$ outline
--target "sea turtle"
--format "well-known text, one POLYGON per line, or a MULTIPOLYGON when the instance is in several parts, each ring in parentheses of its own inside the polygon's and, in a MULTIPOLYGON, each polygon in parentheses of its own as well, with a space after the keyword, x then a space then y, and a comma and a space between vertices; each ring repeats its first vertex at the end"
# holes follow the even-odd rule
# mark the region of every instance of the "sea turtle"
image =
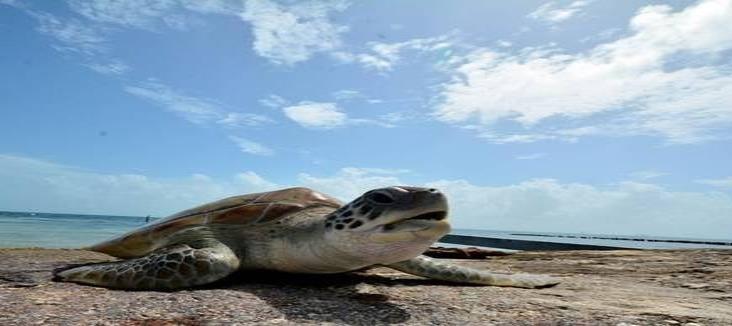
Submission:
POLYGON ((446 197, 436 189, 395 186, 369 191, 346 205, 330 196, 302 187, 232 197, 186 210, 111 240, 86 248, 124 259, 117 261, 68 267, 54 272, 57 280, 121 289, 153 289, 168 290, 191 287, 217 281, 238 270, 249 269, 302 273, 338 273, 352 271, 371 266, 385 266, 407 273, 433 279, 463 283, 532 288, 553 286, 559 281, 545 276, 525 274, 497 274, 437 261, 420 255, 451 229, 447 220, 448 207, 446 197))

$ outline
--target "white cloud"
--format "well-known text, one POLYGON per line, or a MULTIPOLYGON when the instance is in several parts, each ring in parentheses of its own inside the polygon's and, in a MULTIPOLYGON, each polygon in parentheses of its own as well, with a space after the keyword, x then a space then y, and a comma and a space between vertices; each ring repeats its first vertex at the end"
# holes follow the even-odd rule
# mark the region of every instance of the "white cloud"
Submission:
POLYGON ((67 0, 73 11, 96 23, 117 25, 132 28, 148 30, 155 30, 162 25, 173 29, 184 30, 193 25, 200 23, 191 13, 236 15, 242 11, 243 7, 240 1, 224 0, 93 0, 67 0))
POLYGON ((71 9, 90 20, 101 23, 114 24, 135 28, 152 30, 160 23, 165 24, 172 28, 181 29, 185 28, 184 18, 179 14, 173 12, 177 6, 177 1, 169 0, 127 0, 123 1, 109 0, 69 0, 69 4, 71 9))
POLYGON ((343 89, 332 93, 333 98, 337 100, 349 100, 363 98, 367 98, 360 91, 347 89, 343 89))
POLYGON ((342 51, 336 51, 330 54, 334 59, 347 63, 359 63, 366 68, 382 72, 389 71, 402 60, 403 52, 408 51, 424 52, 437 51, 445 51, 454 45, 450 40, 454 33, 449 34, 430 38, 418 38, 396 43, 370 42, 367 44, 368 48, 368 52, 364 53, 353 53, 342 51))
POLYGON ((668 173, 661 172, 653 170, 643 170, 641 171, 637 171, 630 173, 630 177, 634 179, 647 180, 657 178, 668 175, 668 173))
POLYGON ((21 8, 25 6, 25 5, 24 1, 20 0, 0 0, 0 5, 6 5, 21 8))
POLYGON ((395 126, 389 121, 388 116, 381 117, 377 120, 361 118, 351 118, 345 113, 341 109, 336 103, 328 102, 314 102, 304 101, 295 105, 284 107, 283 111, 287 117, 306 128, 315 129, 331 129, 348 125, 359 125, 366 124, 389 128, 395 126))
POLYGON ((728 188, 732 188, 732 177, 725 177, 727 178, 711 179, 706 179, 696 180, 697 183, 709 185, 717 187, 728 188))
POLYGON ((250 185, 258 189, 265 190, 274 190, 282 187, 272 182, 267 180, 256 173, 251 171, 247 171, 236 175, 236 178, 240 180, 245 184, 250 185))
POLYGON ((466 56, 454 58, 454 79, 442 85, 441 99, 434 113, 438 119, 451 123, 464 123, 476 119, 485 127, 484 136, 502 141, 534 141, 544 139, 574 140, 581 136, 594 135, 626 136, 631 135, 661 136, 673 143, 691 143, 727 136, 732 117, 732 68, 728 61, 713 59, 728 57, 732 42, 732 2, 724 0, 707 0, 675 13, 669 6, 650 6, 640 9, 630 23, 630 35, 576 54, 566 54, 554 47, 527 48, 514 55, 483 48, 466 56), (509 140, 495 126, 498 121, 518 122, 527 134, 513 134, 509 140), (686 57, 700 58, 696 64, 679 67, 671 65, 686 57), (551 127, 543 122, 551 119, 551 127))
MULTIPOLYGON (((126 63, 114 58, 108 58, 107 38, 103 35, 106 29, 97 24, 85 23, 77 19, 62 19, 50 14, 21 8, 25 12, 35 18, 39 24, 37 28, 38 32, 53 37, 57 42, 54 48, 61 52, 78 54, 82 60, 82 65, 104 75, 121 75, 132 69, 126 63)), ((226 0, 205 0, 199 1, 185 0, 181 2, 167 0, 150 2, 146 0, 118 1, 105 0, 79 1, 72 0, 70 4, 72 8, 91 20, 100 23, 113 23, 140 28, 152 27, 154 17, 165 16, 160 19, 175 19, 167 13, 178 6, 191 10, 207 13, 231 13, 236 7, 234 2, 226 0)), ((236 112, 224 109, 222 105, 212 100, 193 97, 184 94, 158 82, 151 81, 125 87, 125 91, 178 114, 196 124, 214 123, 228 127, 250 127, 275 122, 271 119, 259 114, 236 112)))
POLYGON ((37 20, 39 24, 37 28, 38 32, 52 37, 59 42, 55 47, 58 51, 79 53, 88 56, 96 55, 105 52, 107 40, 95 29, 75 19, 64 20, 52 15, 43 13, 30 13, 37 20))
POLYGON ((374 168, 365 168, 347 167, 340 170, 342 174, 355 176, 378 175, 398 175, 411 173, 411 170, 407 169, 396 169, 374 168))
POLYGON ((334 176, 319 177, 306 173, 300 173, 297 179, 299 183, 312 188, 334 196, 346 202, 351 201, 365 192, 371 189, 395 185, 403 184, 399 179, 395 173, 373 173, 361 168, 345 168, 338 171, 334 176))
POLYGON ((555 140, 559 139, 568 141, 573 142, 577 138, 567 137, 561 137, 554 135, 550 135, 538 133, 532 134, 496 134, 489 132, 481 132, 477 137, 488 140, 493 143, 499 144, 520 143, 530 143, 545 140, 555 140))
POLYGON ((495 43, 500 47, 502 47, 507 48, 512 46, 513 44, 512 42, 504 40, 499 40, 495 43))
POLYGON ((126 73, 131 68, 123 62, 116 60, 106 63, 100 63, 96 62, 87 64, 85 66, 101 74, 108 75, 120 75, 126 73))
POLYGON ((64 54, 72 55, 81 59, 82 65, 98 73, 108 75, 121 75, 130 70, 129 66, 118 59, 108 57, 108 41, 101 28, 88 24, 77 19, 64 19, 51 14, 33 10, 27 7, 24 2, 13 2, 8 4, 13 5, 35 19, 38 23, 36 30, 41 34, 51 37, 54 41, 50 47, 64 54))
POLYGON ((97 214, 132 215, 143 216, 148 215, 163 216, 185 209, 228 196, 276 189, 278 186, 259 177, 253 172, 244 172, 233 177, 229 180, 219 180, 200 174, 177 178, 154 178, 139 174, 112 174, 95 172, 30 158, 6 155, 0 155, 0 184, 4 185, 0 190, 0 209, 5 210, 82 213, 97 214))
POLYGON ((134 86, 129 86, 125 87, 125 91, 131 94, 147 100, 170 111, 180 115, 187 120, 194 123, 201 124, 219 120, 222 118, 218 104, 210 100, 185 95, 162 84, 155 82, 148 82, 134 86))
MULTIPOLYGON (((157 22, 160 19, 167 15, 176 5, 174 1, 129 0, 125 1, 103 0, 84 1, 78 0, 70 0, 70 5, 73 10, 89 19, 97 22, 118 24, 130 27, 145 29, 151 29, 157 22)), ((179 19, 177 15, 172 15, 168 17, 171 27, 180 27, 179 19)))
POLYGON ((238 145, 242 152, 255 155, 266 156, 270 156, 274 154, 273 150, 259 143, 250 140, 235 136, 228 137, 238 145))
POLYGON ((224 109, 222 104, 212 100, 190 96, 182 93, 158 82, 147 82, 132 86, 125 87, 125 91, 131 94, 149 101, 154 104, 179 115, 190 122, 198 124, 209 124, 213 123, 231 127, 256 126, 274 121, 269 118, 258 114, 234 112, 224 109))
POLYGON ((307 102, 302 102, 297 105, 286 107, 283 110, 286 116, 306 128, 321 129, 328 129, 342 126, 346 124, 348 120, 347 115, 341 111, 335 103, 307 102))
POLYGON ((259 103, 264 106, 266 106, 272 108, 280 108, 287 104, 288 102, 287 100, 280 96, 273 94, 271 94, 267 97, 259 100, 259 103))
POLYGON ((25 1, 4 0, 0 3, 19 8, 37 20, 39 24, 37 32, 53 37, 56 42, 52 48, 64 53, 74 53, 81 57, 81 64, 101 74, 110 75, 121 75, 131 69, 126 63, 114 58, 106 58, 108 51, 108 43, 106 35, 115 30, 108 27, 114 25, 149 30, 155 30, 160 24, 176 29, 185 29, 190 25, 202 22, 190 13, 238 15, 244 8, 240 0, 74 0, 67 1, 72 10, 85 18, 85 20, 60 18, 52 14, 31 9, 25 1))
POLYGON ((385 101, 381 99, 372 98, 361 92, 361 91, 349 89, 343 89, 331 93, 331 96, 336 100, 342 102, 361 101, 370 104, 380 104, 385 101))
POLYGON ((401 122, 406 121, 411 119, 415 119, 419 116, 419 112, 409 111, 397 111, 381 115, 380 118, 382 120, 392 124, 401 122))
POLYGON ((264 124, 275 123, 272 119, 262 115, 249 113, 228 112, 226 113, 222 113, 222 118, 216 121, 216 123, 230 127, 260 126, 264 124))
MULTIPOLYGON (((267 0, 124 0, 67 0, 71 9, 85 18, 84 22, 77 19, 63 20, 46 13, 40 13, 24 10, 32 15, 37 15, 43 26, 38 30, 56 38, 61 44, 57 50, 82 52, 88 56, 100 53, 106 40, 102 32, 115 31, 114 26, 155 31, 161 26, 181 30, 205 23, 193 13, 234 15, 251 24, 254 38, 253 49, 257 54, 277 64, 291 65, 309 59, 316 53, 337 51, 342 45, 341 35, 348 31, 348 27, 333 23, 329 17, 334 13, 342 11, 349 7, 349 2, 340 0, 295 2, 285 4, 267 0)), ((382 43, 372 43, 374 54, 362 55, 359 61, 371 67, 379 66, 378 61, 392 61, 397 59, 388 52, 391 45, 382 43), (371 56, 375 61, 369 64, 371 56)), ((83 65, 103 74, 120 74, 124 71, 119 64, 87 62, 83 65)), ((420 48, 420 44, 405 41, 404 48, 420 48)), ((22 8, 20 2, 5 0, 4 4, 22 8)), ((378 70, 391 68, 381 66, 378 70)), ((394 61, 385 63, 393 66, 394 61)))
POLYGON ((531 154, 519 155, 515 157, 516 159, 521 160, 534 160, 542 158, 546 156, 546 154, 544 153, 533 153, 531 154))
POLYGON ((240 13, 243 9, 243 2, 240 0, 181 0, 181 4, 186 9, 201 13, 209 13, 229 15, 235 15, 240 13))
POLYGON ((283 5, 267 0, 247 0, 245 4, 245 8, 241 16, 243 20, 252 24, 254 39, 253 49, 259 55, 266 58, 276 64, 290 65, 307 60, 315 53, 332 51, 341 45, 341 34, 349 29, 346 27, 332 23, 328 17, 330 13, 345 10, 349 5, 344 1, 334 1, 324 2, 318 1, 298 2, 288 5, 283 5))
POLYGON ((581 13, 581 10, 588 5, 591 1, 578 0, 580 1, 574 1, 567 5, 561 6, 558 2, 554 1, 543 4, 526 17, 552 24, 560 23, 573 17, 581 13))
POLYGON ((594 42, 607 41, 613 38, 619 34, 622 30, 619 28, 610 28, 602 31, 595 35, 588 36, 579 40, 580 43, 594 42))

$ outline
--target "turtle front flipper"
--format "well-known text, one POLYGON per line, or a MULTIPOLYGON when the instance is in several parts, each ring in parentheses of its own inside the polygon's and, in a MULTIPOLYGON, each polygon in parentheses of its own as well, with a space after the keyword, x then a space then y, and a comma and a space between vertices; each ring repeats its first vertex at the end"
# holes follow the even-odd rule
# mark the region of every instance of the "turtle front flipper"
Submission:
POLYGON ((239 267, 239 259, 231 249, 222 244, 199 248, 193 248, 187 245, 178 245, 162 248, 143 257, 113 262, 91 264, 61 269, 54 272, 55 280, 85 284, 119 289, 140 290, 172 290, 210 283, 218 280, 234 272, 239 267))
POLYGON ((499 274, 471 268, 439 262, 424 256, 419 256, 412 259, 392 264, 385 266, 407 273, 432 279, 461 283, 477 284, 499 286, 526 288, 542 288, 554 286, 560 283, 557 279, 544 275, 522 274, 499 274))

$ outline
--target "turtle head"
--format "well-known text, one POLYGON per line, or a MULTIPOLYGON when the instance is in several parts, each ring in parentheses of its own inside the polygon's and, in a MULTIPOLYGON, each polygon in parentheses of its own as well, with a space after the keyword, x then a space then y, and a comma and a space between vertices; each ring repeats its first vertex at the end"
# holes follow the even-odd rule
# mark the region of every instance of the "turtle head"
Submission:
POLYGON ((438 189, 399 186, 370 190, 328 216, 325 223, 326 237, 340 244, 339 249, 348 251, 351 255, 374 259, 373 264, 387 264, 413 258, 425 251, 432 244, 450 231, 450 226, 447 220, 448 208, 446 197, 438 189))

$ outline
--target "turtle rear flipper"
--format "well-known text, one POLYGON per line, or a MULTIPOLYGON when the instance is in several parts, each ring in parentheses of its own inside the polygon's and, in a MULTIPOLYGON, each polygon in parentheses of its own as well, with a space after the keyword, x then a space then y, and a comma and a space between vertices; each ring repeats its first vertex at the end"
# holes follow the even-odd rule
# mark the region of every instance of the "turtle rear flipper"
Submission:
POLYGON ((222 244, 199 248, 193 248, 187 245, 178 245, 162 248, 143 257, 113 262, 99 263, 68 267, 54 272, 55 280, 107 287, 116 289, 147 290, 157 289, 164 290, 172 290, 210 283, 218 280, 236 271, 239 265, 239 259, 230 248, 222 244))
POLYGON ((394 269, 411 274, 428 278, 459 283, 477 284, 499 286, 526 288, 543 288, 555 286, 560 283, 557 279, 544 275, 522 274, 499 274, 470 268, 462 266, 442 263, 424 256, 419 256, 412 259, 388 265, 387 266, 394 269))

